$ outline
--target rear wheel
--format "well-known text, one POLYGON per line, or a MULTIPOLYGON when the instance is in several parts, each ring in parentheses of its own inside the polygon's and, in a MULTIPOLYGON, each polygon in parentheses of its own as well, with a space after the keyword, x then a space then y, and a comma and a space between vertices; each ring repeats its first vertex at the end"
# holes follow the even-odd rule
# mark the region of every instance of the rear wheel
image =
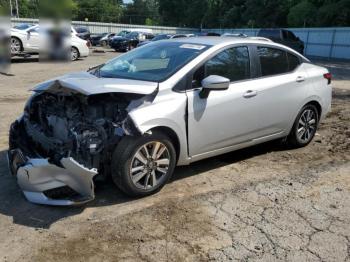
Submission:
POLYGON ((115 151, 112 158, 112 177, 114 182, 122 191, 131 196, 146 196, 159 191, 167 182, 170 178, 174 170, 176 163, 176 153, 173 145, 170 139, 162 133, 153 133, 153 134, 140 137, 127 137, 122 140, 115 151))
POLYGON ((317 127, 318 127, 319 115, 317 108, 313 104, 309 104, 304 106, 298 115, 295 121, 292 129, 288 139, 289 144, 298 147, 302 147, 308 145, 312 140, 316 133, 317 127))
POLYGON ((76 61, 79 57, 79 52, 77 48, 75 47, 71 47, 71 61, 76 61))

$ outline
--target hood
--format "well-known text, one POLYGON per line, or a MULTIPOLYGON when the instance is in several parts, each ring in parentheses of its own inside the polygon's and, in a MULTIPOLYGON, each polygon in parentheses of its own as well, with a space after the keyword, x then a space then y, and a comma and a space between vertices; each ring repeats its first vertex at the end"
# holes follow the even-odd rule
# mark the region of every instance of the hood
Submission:
POLYGON ((62 91, 66 90, 72 93, 80 93, 87 96, 92 95, 107 93, 124 93, 135 94, 148 95, 153 93, 158 87, 158 83, 154 82, 141 81, 137 80, 122 79, 114 78, 99 78, 87 72, 79 72, 65 75, 42 83, 36 86, 32 91, 38 92, 59 90, 62 91))
POLYGON ((11 27, 10 32, 14 33, 18 33, 27 34, 27 31, 25 30, 21 30, 13 28, 12 29, 11 27))

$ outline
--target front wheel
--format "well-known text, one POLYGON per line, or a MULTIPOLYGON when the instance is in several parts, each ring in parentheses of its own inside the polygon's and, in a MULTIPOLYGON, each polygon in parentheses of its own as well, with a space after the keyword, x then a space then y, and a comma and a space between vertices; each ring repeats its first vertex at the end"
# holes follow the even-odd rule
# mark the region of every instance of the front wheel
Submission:
POLYGON ((23 47, 22 48, 22 43, 19 39, 15 37, 11 37, 11 41, 10 46, 11 54, 17 54, 21 52, 23 47))
POLYGON ((176 153, 173 145, 171 141, 165 134, 155 132, 151 135, 147 135, 140 137, 125 137, 118 146, 112 157, 112 168, 111 172, 114 183, 124 192, 129 195, 134 197, 141 196, 146 196, 159 191, 167 182, 170 178, 174 170, 176 163, 176 153))
POLYGON ((288 137, 288 142, 293 146, 298 147, 302 147, 308 145, 312 140, 316 133, 317 127, 318 127, 319 115, 317 108, 313 104, 309 104, 304 106, 298 115, 294 123, 293 127, 289 136, 288 137))

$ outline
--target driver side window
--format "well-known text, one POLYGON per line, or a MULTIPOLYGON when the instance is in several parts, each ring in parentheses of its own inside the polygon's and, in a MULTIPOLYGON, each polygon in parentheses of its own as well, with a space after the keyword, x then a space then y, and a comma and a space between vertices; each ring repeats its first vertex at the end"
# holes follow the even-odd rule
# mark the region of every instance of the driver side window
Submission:
POLYGON ((218 75, 227 78, 232 82, 244 80, 250 78, 250 61, 248 47, 234 47, 225 50, 219 53, 215 56, 209 60, 194 73, 193 79, 197 86, 200 85, 201 81, 208 76, 213 75, 218 75))

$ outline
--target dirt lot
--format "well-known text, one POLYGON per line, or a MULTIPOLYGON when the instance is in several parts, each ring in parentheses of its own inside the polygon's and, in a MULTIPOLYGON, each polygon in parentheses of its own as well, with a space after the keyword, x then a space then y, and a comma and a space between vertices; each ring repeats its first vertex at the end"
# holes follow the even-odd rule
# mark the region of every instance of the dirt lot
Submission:
POLYGON ((308 147, 296 150, 288 150, 275 143, 270 143, 205 160, 187 167, 177 168, 173 180, 158 194, 142 199, 131 199, 124 196, 110 183, 97 183, 96 200, 82 207, 50 207, 31 204, 24 199, 13 177, 9 175, 5 159, 9 124, 21 113, 25 101, 30 94, 27 90, 36 83, 67 72, 83 70, 114 57, 116 53, 109 52, 105 54, 94 54, 88 58, 74 63, 58 65, 38 63, 35 59, 24 61, 20 59, 13 63, 10 76, 0 75, 0 244, 0 261, 7 261, 227 261, 231 260, 294 261, 350 261, 350 64, 318 61, 331 68, 335 76, 333 108, 327 119, 323 122, 315 139, 308 147))

